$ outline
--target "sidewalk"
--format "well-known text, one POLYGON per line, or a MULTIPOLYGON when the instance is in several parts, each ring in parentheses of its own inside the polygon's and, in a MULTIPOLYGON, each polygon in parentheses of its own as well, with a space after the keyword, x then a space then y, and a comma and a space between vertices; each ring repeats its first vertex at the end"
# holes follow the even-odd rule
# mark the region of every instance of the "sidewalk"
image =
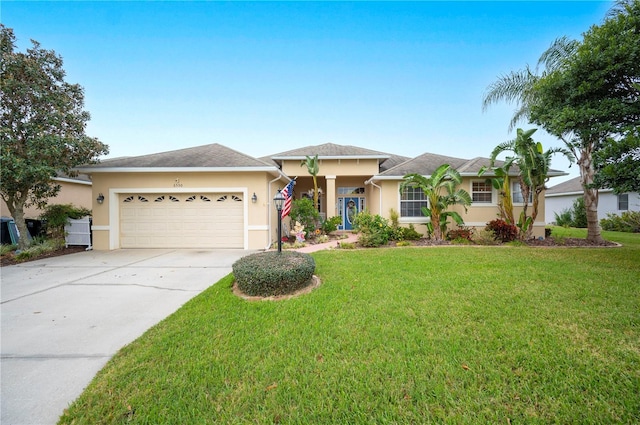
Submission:
POLYGON ((358 239, 358 235, 353 233, 344 233, 348 238, 338 240, 334 240, 326 243, 318 244, 309 244, 304 247, 293 250, 295 251, 305 253, 310 253, 337 247, 337 245, 344 242, 351 243, 356 243, 358 239))

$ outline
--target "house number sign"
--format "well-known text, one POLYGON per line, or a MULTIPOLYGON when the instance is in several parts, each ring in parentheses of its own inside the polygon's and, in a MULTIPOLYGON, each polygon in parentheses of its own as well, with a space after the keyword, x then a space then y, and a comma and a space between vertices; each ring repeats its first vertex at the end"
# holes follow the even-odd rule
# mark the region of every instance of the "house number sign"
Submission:
POLYGON ((183 187, 183 184, 181 183, 179 178, 176 178, 174 183, 174 187, 179 188, 179 187, 183 187))

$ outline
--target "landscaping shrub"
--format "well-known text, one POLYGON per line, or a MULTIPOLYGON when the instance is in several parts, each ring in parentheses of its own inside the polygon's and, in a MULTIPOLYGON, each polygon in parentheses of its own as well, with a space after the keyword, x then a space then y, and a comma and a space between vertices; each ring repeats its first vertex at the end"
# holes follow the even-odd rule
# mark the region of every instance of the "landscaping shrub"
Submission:
POLYGON ((586 208, 584 204, 584 198, 579 196, 573 203, 572 208, 562 210, 559 214, 554 212, 555 224, 558 226, 567 227, 586 228, 587 226, 586 208))
POLYGON ((566 227, 571 227, 573 223, 572 213, 571 209, 568 209, 568 208, 561 211, 560 214, 556 213, 554 213, 555 220, 554 222, 557 226, 566 227))
POLYGON ((274 251, 269 251, 249 255, 238 260, 231 266, 239 289, 244 293, 251 296, 273 296, 290 294, 309 285, 312 281, 313 274, 315 270, 315 261, 310 255, 293 251, 280 252, 274 251))
POLYGON ((379 215, 372 215, 367 211, 363 211, 356 215, 354 222, 354 229, 360 233, 359 244, 364 247, 376 247, 386 245, 390 239, 392 230, 386 219, 385 219, 379 215))
POLYGON ((65 236, 64 229, 65 225, 69 223, 69 219, 79 219, 91 215, 91 210, 81 207, 77 207, 72 204, 53 204, 47 206, 44 212, 40 217, 46 225, 46 232, 48 236, 54 239, 60 239, 64 240, 65 236))
POLYGON ((454 240, 464 239, 468 241, 473 241, 473 232, 474 234, 473 228, 469 227, 460 227, 455 229, 450 230, 447 234, 447 240, 453 241, 454 240))
POLYGON ((41 255, 47 253, 56 251, 63 248, 65 244, 64 240, 58 239, 39 239, 34 239, 30 247, 16 254, 15 258, 19 261, 25 261, 41 255))
POLYGON ((586 208, 584 202, 584 198, 581 196, 574 201, 572 209, 572 218, 571 227, 582 228, 587 228, 587 219, 586 208))
POLYGON ((496 240, 503 242, 510 242, 516 239, 518 235, 518 228, 514 225, 509 224, 503 220, 499 219, 495 219, 487 223, 486 229, 493 232, 496 240))
POLYGON ((304 198, 292 201, 292 206, 290 216, 292 220, 292 226, 296 221, 304 226, 304 231, 307 239, 315 237, 315 230, 320 219, 320 216, 318 212, 315 208, 312 199, 304 198))
POLYGON ((342 217, 338 216, 334 216, 327 219, 322 222, 321 227, 322 232, 326 234, 328 234, 337 230, 338 226, 342 224, 342 217))
POLYGON ((494 232, 485 228, 474 233, 473 238, 473 242, 479 245, 496 245, 500 243, 497 239, 494 232))
POLYGON ((391 224, 389 232, 389 239, 395 241, 413 240, 417 240, 422 239, 423 235, 415 230, 414 224, 410 222, 409 227, 404 227, 400 225, 399 220, 399 214, 396 210, 392 209, 390 211, 390 218, 391 224))
POLYGON ((603 230, 636 233, 640 232, 640 211, 625 211, 619 216, 611 213, 607 214, 607 218, 601 219, 600 224, 603 230))

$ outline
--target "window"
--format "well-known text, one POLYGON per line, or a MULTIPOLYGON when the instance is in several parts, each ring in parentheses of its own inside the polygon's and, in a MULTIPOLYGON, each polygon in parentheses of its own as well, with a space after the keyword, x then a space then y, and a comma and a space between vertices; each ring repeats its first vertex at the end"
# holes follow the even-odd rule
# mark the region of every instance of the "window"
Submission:
POLYGON ((406 187, 401 195, 400 212, 401 217, 424 217, 422 211, 422 207, 428 207, 428 201, 422 189, 414 187, 406 187))
POLYGON ((492 203, 492 186, 490 182, 482 181, 472 181, 472 201, 475 203, 492 203))
POLYGON ((629 206, 628 199, 628 194, 622 194, 618 195, 618 210, 624 211, 628 210, 629 206))
POLYGON ((365 188, 363 187, 338 187, 338 194, 341 195, 362 194, 366 193, 365 192, 365 188))
MULTIPOLYGON (((511 183, 512 198, 512 202, 515 203, 524 203, 524 200, 520 185, 521 184, 517 181, 511 183)), ((529 193, 529 198, 528 202, 529 204, 533 202, 533 195, 531 190, 529 193)))

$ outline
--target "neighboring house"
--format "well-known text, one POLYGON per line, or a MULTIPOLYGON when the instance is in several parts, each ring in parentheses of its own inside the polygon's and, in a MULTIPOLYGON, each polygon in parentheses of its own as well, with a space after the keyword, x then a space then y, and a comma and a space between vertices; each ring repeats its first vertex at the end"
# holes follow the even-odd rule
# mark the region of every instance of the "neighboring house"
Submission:
MULTIPOLYGON (((266 249, 277 239, 277 214, 272 201, 278 189, 282 188, 292 179, 296 179, 294 198, 311 197, 313 188, 312 178, 301 163, 307 156, 319 155, 318 185, 321 190, 319 209, 323 217, 342 216, 341 230, 352 230, 354 214, 365 209, 388 218, 392 209, 400 213, 400 222, 406 225, 413 223, 419 232, 426 233, 425 218, 421 213, 421 207, 427 204, 421 191, 411 190, 401 195, 399 189, 403 176, 410 172, 429 176, 442 163, 448 163, 459 171, 464 178, 462 185, 473 197, 474 202, 465 215, 463 207, 457 207, 468 225, 481 227, 498 216, 498 194, 486 180, 476 176, 481 167, 489 164, 489 159, 479 158, 469 160, 430 154, 425 154, 413 159, 357 147, 332 144, 305 147, 260 158, 255 158, 218 144, 202 146, 143 156, 104 160, 100 163, 79 167, 80 171, 91 175, 93 186, 93 249, 144 248, 219 248, 266 249), (104 200, 101 205, 96 202, 101 195, 104 200)), ((539 221, 535 223, 535 236, 544 236, 544 202, 540 206, 539 221)), ((514 182, 514 198, 517 202, 518 185, 514 182)), ((550 176, 566 175, 553 169, 550 176)), ((289 228, 289 218, 285 218, 285 228, 289 228)))
MULTIPOLYGON (((555 220, 555 214, 559 215, 565 210, 571 210, 576 199, 583 196, 583 189, 579 176, 547 189, 545 196, 546 209, 545 218, 546 223, 551 225, 555 220)), ((616 195, 612 189, 600 189, 598 192, 598 220, 606 218, 608 214, 614 214, 619 215, 625 211, 640 211, 640 196, 637 192, 627 193, 616 195)))
MULTIPOLYGON (((47 199, 48 205, 55 204, 72 204, 78 207, 83 207, 88 209, 92 209, 92 183, 88 175, 80 174, 76 177, 61 176, 51 179, 62 187, 56 197, 47 199)), ((43 211, 34 206, 25 209, 25 218, 30 219, 38 219, 43 211)), ((12 217, 5 202, 0 199, 0 213, 2 217, 12 217)))

